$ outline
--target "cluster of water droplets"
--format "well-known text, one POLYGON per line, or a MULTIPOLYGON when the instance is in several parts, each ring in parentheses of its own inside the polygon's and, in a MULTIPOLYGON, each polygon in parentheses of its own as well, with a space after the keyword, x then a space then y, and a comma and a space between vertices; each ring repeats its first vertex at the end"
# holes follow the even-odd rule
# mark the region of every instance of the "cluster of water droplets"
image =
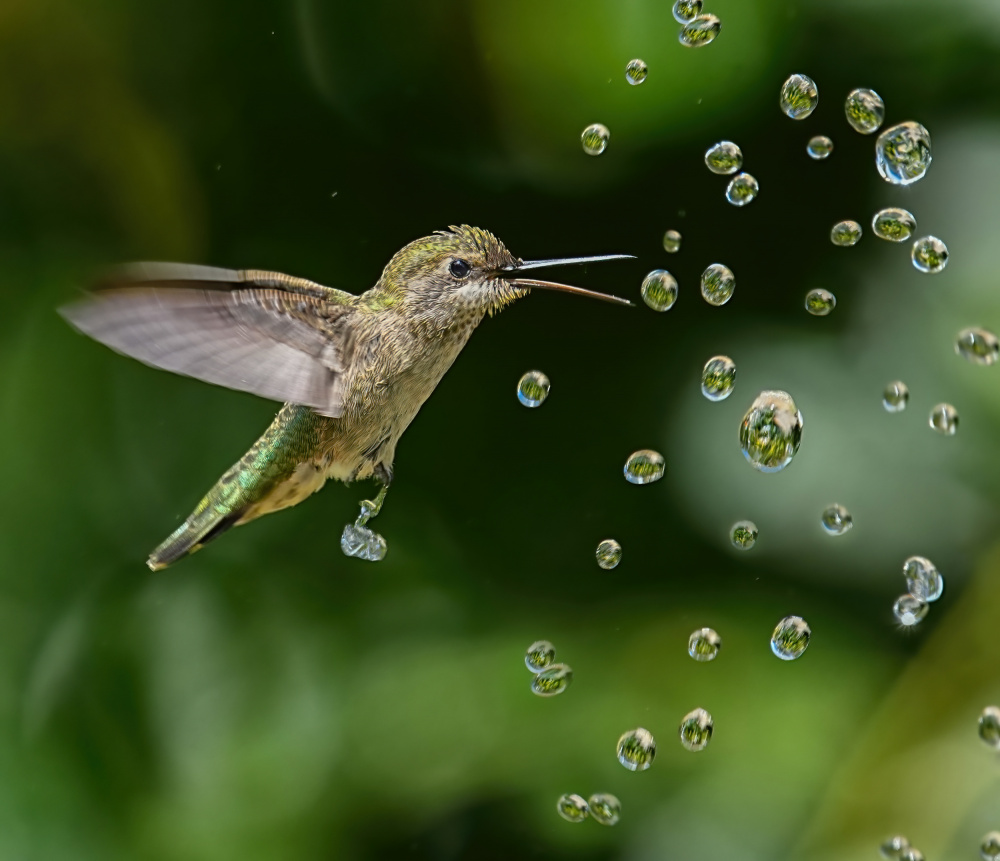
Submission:
POLYGON ((555 646, 549 640, 538 640, 531 644, 526 651, 524 661, 527 668, 533 675, 531 686, 532 692, 541 697, 552 697, 564 692, 572 682, 573 672, 569 665, 555 662, 556 652, 555 646))
POLYGON ((927 615, 930 603, 938 600, 944 592, 944 580, 934 563, 922 556, 911 556, 903 562, 903 574, 906 584, 907 592, 898 597, 893 606, 893 613, 898 623, 905 628, 913 627, 923 620, 927 615))
POLYGON ((594 793, 587 800, 575 793, 568 793, 561 796, 557 802, 557 811, 561 817, 570 822, 577 823, 589 818, 602 825, 609 826, 615 825, 620 820, 621 804, 617 797, 609 793, 594 793))
POLYGON ((759 192, 759 183, 753 175, 745 172, 737 173, 743 165, 743 154, 739 146, 732 141, 724 140, 714 144, 705 152, 704 161, 710 171, 718 175, 735 175, 729 182, 725 191, 726 200, 735 206, 742 207, 754 200, 759 192))
POLYGON ((721 22, 719 18, 712 14, 702 12, 703 4, 702 0, 675 0, 672 10, 674 18, 681 26, 678 36, 679 42, 683 45, 689 47, 702 47, 712 42, 719 34, 721 30, 721 22))

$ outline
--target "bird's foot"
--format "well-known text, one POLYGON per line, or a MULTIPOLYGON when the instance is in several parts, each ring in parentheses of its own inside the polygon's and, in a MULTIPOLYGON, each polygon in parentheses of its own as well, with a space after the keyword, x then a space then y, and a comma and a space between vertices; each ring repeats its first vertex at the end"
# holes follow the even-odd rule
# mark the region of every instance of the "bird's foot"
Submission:
POLYGON ((387 544, 383 537, 367 527, 367 523, 380 512, 386 495, 387 486, 383 485, 375 499, 362 501, 360 505, 361 511, 354 524, 345 525, 341 538, 341 548, 345 555, 370 561, 380 561, 387 553, 387 544))

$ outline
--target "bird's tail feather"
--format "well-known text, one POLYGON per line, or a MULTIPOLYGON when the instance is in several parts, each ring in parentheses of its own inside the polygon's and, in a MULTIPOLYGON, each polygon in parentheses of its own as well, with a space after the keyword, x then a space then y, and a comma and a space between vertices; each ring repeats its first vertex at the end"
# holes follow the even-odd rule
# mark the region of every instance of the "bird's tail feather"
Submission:
POLYGON ((177 529, 152 551, 147 561, 148 567, 154 571, 161 570, 186 555, 193 553, 237 523, 241 513, 220 511, 213 506, 199 505, 198 509, 177 529))

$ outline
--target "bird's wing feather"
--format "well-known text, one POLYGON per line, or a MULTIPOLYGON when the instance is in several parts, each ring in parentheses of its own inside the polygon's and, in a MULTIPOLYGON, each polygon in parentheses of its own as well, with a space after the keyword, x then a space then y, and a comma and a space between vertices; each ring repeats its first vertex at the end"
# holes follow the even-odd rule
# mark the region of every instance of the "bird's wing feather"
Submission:
POLYGON ((81 331, 112 348, 152 366, 280 401, 306 405, 324 415, 338 417, 342 410, 344 370, 350 365, 354 344, 351 321, 353 296, 318 284, 279 273, 217 269, 210 267, 154 263, 123 266, 99 289, 85 299, 61 309, 63 316, 81 331))

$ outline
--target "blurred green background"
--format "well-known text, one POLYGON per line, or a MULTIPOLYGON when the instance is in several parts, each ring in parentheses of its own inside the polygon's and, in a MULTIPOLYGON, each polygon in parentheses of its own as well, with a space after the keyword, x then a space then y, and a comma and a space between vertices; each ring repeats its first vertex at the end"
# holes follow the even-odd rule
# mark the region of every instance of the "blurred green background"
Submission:
POLYGON ((1000 764, 975 735, 980 709, 999 698, 1000 369, 968 365, 952 353, 960 327, 1000 328, 996 230, 1000 208, 1000 7, 992 0, 951 5, 925 0, 712 0, 723 34, 703 50, 680 47, 668 0, 372 0, 356 4, 331 0, 0 0, 0 389, 4 461, 0 543, 0 859, 618 859, 875 859, 880 840, 901 831, 931 859, 975 858, 981 834, 1000 825, 1000 764), (540 293, 485 322, 401 442, 392 492, 376 525, 390 545, 378 566, 342 557, 338 536, 371 488, 334 485, 301 506, 235 531, 170 571, 150 575, 144 558, 267 425, 277 405, 146 368, 77 335, 54 312, 111 261, 163 259, 286 271, 359 293, 404 243, 455 222, 490 228, 522 258, 630 251, 637 259, 564 274, 579 284, 636 298, 645 272, 667 266, 681 282, 678 305, 663 315, 540 293), (842 99, 854 86, 872 86, 886 99, 887 125, 913 118, 931 129, 935 161, 924 181, 903 190, 880 181, 871 140, 846 126, 842 99), (788 389, 806 417, 802 448, 791 468, 772 476, 753 472, 738 452, 737 423, 758 390, 788 389), (942 275, 918 275, 906 252, 870 235, 871 214, 883 205, 904 206, 953 253, 942 275), (929 555, 946 575, 946 593, 917 631, 898 631, 891 613, 904 557, 929 555), (721 138, 735 139, 762 188, 757 202, 737 211, 700 159, 721 138), (532 697, 522 651, 543 636, 576 671, 573 687, 550 701, 532 697), (615 828, 563 822, 554 807, 562 792, 618 794, 623 816, 615 828), (775 622, 791 612, 811 622, 814 642, 799 662, 778 662, 766 644, 775 622), (819 110, 800 123, 778 112, 777 90, 790 72, 809 73, 820 87, 819 110), (619 734, 641 724, 656 734, 660 750, 649 772, 626 773, 613 754, 619 734), (734 357, 739 377, 731 399, 712 405, 697 391, 701 366, 716 352, 734 357), (697 296, 697 274, 716 259, 736 271, 736 294, 724 308, 709 307, 697 296), (667 456, 666 479, 648 487, 627 486, 620 473, 627 454, 651 446, 667 456), (675 736, 681 716, 699 705, 715 715, 715 738, 703 754, 683 751, 675 736), (520 407, 513 389, 529 367, 550 375, 553 394, 539 411, 520 407), (687 634, 707 624, 723 636, 721 657, 703 666, 686 657, 687 634), (855 530, 834 540, 818 526, 821 508, 836 500, 852 510, 855 530), (937 401, 952 401, 962 418, 954 439, 932 433, 926 415, 937 401), (760 525, 759 545, 744 555, 728 546, 728 525, 744 517, 760 525), (851 250, 831 246, 828 227, 843 217, 861 221, 867 235, 851 250), (879 406, 883 385, 899 377, 911 387, 910 408, 891 416, 879 406), (817 285, 834 291, 839 305, 828 319, 808 316, 802 297, 817 285), (587 158, 578 134, 596 120, 612 129, 606 154, 587 158), (592 558, 602 537, 623 543, 623 563, 607 573, 592 558), (821 132, 836 142, 827 162, 811 162, 804 144, 821 132), (632 56, 647 60, 649 80, 630 88, 623 71, 632 56), (672 226, 685 236, 680 254, 665 255, 660 238, 672 226))

